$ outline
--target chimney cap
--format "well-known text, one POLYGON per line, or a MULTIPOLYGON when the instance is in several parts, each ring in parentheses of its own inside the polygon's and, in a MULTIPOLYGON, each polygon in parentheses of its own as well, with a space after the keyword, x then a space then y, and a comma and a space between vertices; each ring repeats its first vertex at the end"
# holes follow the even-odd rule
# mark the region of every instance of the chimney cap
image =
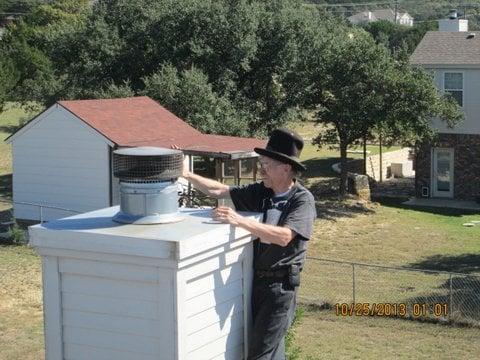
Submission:
POLYGON ((475 37, 477 35, 474 33, 469 33, 466 38, 469 39, 471 39, 475 37))
POLYGON ((455 9, 451 9, 449 15, 449 19, 453 20, 458 18, 457 10, 455 9))
POLYGON ((128 147, 118 149, 113 152, 116 154, 122 155, 137 156, 158 156, 178 154, 182 153, 180 150, 163 148, 158 147, 142 146, 143 147, 138 147, 126 148, 128 147))

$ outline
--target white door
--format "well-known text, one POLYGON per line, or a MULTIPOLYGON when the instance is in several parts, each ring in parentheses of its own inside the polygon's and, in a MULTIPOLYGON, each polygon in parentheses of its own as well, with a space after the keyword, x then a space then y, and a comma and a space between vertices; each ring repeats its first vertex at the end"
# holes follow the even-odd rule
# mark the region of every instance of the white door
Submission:
POLYGON ((444 197, 453 198, 454 162, 454 149, 450 148, 433 148, 433 160, 432 195, 435 197, 444 197))

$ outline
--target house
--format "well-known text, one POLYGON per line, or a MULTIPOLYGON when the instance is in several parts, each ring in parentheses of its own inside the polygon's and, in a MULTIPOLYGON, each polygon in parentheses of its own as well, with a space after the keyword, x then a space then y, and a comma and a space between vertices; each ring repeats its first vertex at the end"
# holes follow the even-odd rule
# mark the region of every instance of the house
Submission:
MULTIPOLYGON (((40 220, 39 206, 33 204, 70 209, 82 212, 119 204, 119 182, 112 174, 112 153, 116 148, 142 146, 170 147, 175 144, 187 154, 187 162, 193 168, 193 160, 198 156, 213 159, 216 171, 216 177, 221 179, 229 176, 239 179, 242 175, 242 170, 255 168, 252 163, 257 156, 253 151, 253 147, 265 147, 265 141, 256 139, 204 134, 198 131, 150 98, 146 97, 135 97, 131 98, 67 101, 60 101, 48 108, 10 136, 6 141, 12 145, 14 214, 17 219, 40 220)), ((72 214, 63 210, 51 208, 43 208, 42 216, 46 221, 72 214)))
POLYGON ((477 199, 480 194, 480 32, 467 32, 466 20, 454 16, 439 22, 439 31, 428 31, 410 58, 411 64, 422 67, 431 73, 438 88, 441 92, 451 94, 461 107, 464 113, 465 120, 453 128, 448 128, 445 123, 437 119, 432 119, 432 125, 439 132, 439 140, 437 144, 425 144, 416 153, 416 196, 421 197, 430 197, 451 198, 469 200, 477 199))
POLYGON ((10 15, 3 18, 0 18, 0 39, 2 38, 4 33, 5 33, 7 26, 12 23, 15 19, 16 18, 12 15, 10 15))
POLYGON ((384 20, 403 25, 408 26, 413 26, 413 18, 406 12, 397 12, 397 15, 395 19, 395 13, 392 9, 388 8, 389 9, 380 9, 372 11, 367 11, 359 12, 347 18, 351 23, 356 25, 373 22, 375 21, 384 20))

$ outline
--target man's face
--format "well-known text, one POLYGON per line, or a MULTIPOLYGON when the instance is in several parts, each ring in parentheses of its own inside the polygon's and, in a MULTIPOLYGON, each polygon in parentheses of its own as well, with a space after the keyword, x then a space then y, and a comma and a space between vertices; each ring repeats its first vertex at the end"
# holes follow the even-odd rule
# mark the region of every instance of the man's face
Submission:
POLYGON ((264 156, 260 156, 259 162, 260 172, 261 177, 264 183, 265 187, 270 188, 274 186, 278 183, 284 180, 285 176, 288 174, 288 170, 289 165, 280 162, 268 157, 264 156))

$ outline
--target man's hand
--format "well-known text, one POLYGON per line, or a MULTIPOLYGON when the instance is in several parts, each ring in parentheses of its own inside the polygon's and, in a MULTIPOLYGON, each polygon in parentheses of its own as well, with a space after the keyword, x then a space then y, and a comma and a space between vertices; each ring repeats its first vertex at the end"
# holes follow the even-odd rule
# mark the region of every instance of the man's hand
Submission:
MULTIPOLYGON (((189 175, 191 174, 187 167, 183 164, 182 173, 182 177, 188 180, 189 175)), ((170 148, 177 150, 181 150, 176 144, 174 144, 170 146, 172 147, 170 148)), ((183 157, 185 160, 185 155, 183 157)))
POLYGON ((212 219, 220 222, 229 224, 240 227, 245 229, 263 241, 281 246, 287 246, 291 240, 295 237, 296 233, 294 231, 287 227, 260 223, 253 219, 250 219, 239 214, 229 207, 220 206, 212 211, 212 219))
POLYGON ((227 223, 238 227, 244 218, 244 217, 240 215, 232 209, 230 207, 220 206, 222 207, 215 208, 212 213, 212 219, 223 223, 227 223))

